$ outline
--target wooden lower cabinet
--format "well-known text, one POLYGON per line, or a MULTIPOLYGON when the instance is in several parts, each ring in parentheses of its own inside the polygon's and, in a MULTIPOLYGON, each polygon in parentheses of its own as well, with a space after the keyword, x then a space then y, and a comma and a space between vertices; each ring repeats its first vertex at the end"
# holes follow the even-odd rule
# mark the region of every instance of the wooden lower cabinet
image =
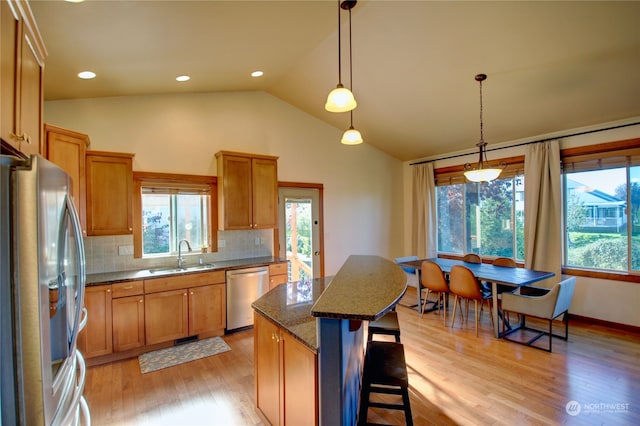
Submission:
POLYGON ((226 325, 226 311, 222 308, 226 303, 226 291, 224 284, 218 284, 189 289, 189 335, 210 333, 219 330, 222 334, 226 325))
POLYGON ((188 336, 188 298, 187 289, 182 290, 175 290, 145 295, 145 334, 147 345, 183 338, 188 336))
POLYGON ((281 284, 288 282, 288 262, 282 262, 269 265, 269 276, 270 274, 269 288, 272 289, 276 287, 281 284))
POLYGON ((113 352, 121 352, 142 347, 145 345, 144 327, 144 282, 141 280, 112 284, 113 352))
POLYGON ((258 412, 272 425, 318 425, 317 362, 317 355, 292 335, 256 312, 254 318, 255 382, 256 404, 258 412))
POLYGON ((144 295, 137 295, 112 299, 113 331, 113 348, 114 352, 120 352, 145 346, 144 295))
POLYGON ((223 335, 226 323, 226 308, 225 274, 223 270, 209 273, 182 275, 145 280, 145 332, 146 344, 150 345, 196 335, 204 336, 223 335))
POLYGON ((78 337, 78 346, 83 355, 87 358, 98 356, 111 354, 113 350, 112 337, 112 285, 101 285, 99 286, 91 286, 85 288, 84 304, 87 311, 87 322, 85 327, 80 333, 78 337))

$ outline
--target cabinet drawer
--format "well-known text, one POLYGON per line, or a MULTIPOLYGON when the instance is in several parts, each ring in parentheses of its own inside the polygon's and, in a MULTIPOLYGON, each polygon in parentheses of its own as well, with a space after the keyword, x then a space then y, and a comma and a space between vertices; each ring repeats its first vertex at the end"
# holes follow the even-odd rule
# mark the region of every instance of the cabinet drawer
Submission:
POLYGON ((132 282, 127 282, 115 284, 112 285, 112 298, 117 298, 130 296, 139 295, 143 294, 144 290, 144 286, 143 281, 130 281, 132 282))
POLYGON ((288 263, 286 262, 281 262, 283 263, 270 264, 269 267, 269 274, 272 275, 276 275, 287 274, 288 270, 288 263))
POLYGON ((196 287, 211 284, 225 283, 225 272, 222 270, 204 273, 176 275, 165 277, 144 280, 144 293, 154 293, 163 291, 183 289, 192 287, 196 287))

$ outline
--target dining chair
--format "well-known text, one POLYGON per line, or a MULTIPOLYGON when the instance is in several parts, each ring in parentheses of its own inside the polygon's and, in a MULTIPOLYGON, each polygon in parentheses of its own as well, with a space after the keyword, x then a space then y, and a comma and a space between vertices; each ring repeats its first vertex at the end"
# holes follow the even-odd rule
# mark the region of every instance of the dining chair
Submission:
POLYGON ((423 261, 421 267, 421 285, 427 289, 426 294, 421 311, 421 318, 422 318, 428 301, 429 293, 433 292, 437 294, 437 300, 438 314, 442 308, 444 315, 444 321, 446 326, 446 314, 449 289, 449 285, 444 273, 439 265, 431 261, 423 261))
MULTIPOLYGON (((495 266, 510 268, 516 268, 517 265, 514 259, 506 257, 499 257, 494 259, 492 263, 495 266)), ((501 284, 497 284, 497 294, 501 294, 505 292, 511 292, 517 289, 515 288, 517 287, 501 284)))
POLYGON ((502 337, 507 340, 550 352, 552 351, 552 337, 557 337, 568 341, 568 328, 569 324, 568 311, 573 295, 576 277, 568 277, 556 284, 550 289, 538 288, 540 296, 534 296, 515 293, 503 293, 502 308, 505 312, 512 312, 520 314, 521 318, 519 326, 505 331, 504 323, 502 337), (530 327, 526 325, 526 316, 548 320, 548 331, 530 327), (553 321, 564 314, 565 331, 564 335, 553 334, 553 321), (532 331, 536 333, 533 337, 526 341, 518 340, 508 336, 521 330, 532 331), (541 337, 548 335, 548 348, 534 346, 533 343, 541 337))
MULTIPOLYGON (((449 288, 451 293, 455 295, 453 314, 452 315, 451 327, 453 327, 455 322, 456 309, 460 304, 460 299, 473 300, 475 308, 475 326, 476 336, 478 336, 478 323, 480 314, 485 301, 489 301, 489 308, 491 304, 491 293, 485 290, 469 268, 459 265, 455 265, 451 267, 449 278, 449 288), (480 312, 478 309, 478 301, 480 301, 480 312)), ((462 307, 461 310, 461 318, 465 319, 462 314, 462 307)), ((491 315, 491 321, 493 326, 493 318, 491 315)), ((468 318, 468 309, 467 316, 468 318)))
POLYGON ((464 255, 462 260, 465 262, 478 264, 482 263, 482 259, 481 258, 478 254, 473 253, 469 253, 464 255))

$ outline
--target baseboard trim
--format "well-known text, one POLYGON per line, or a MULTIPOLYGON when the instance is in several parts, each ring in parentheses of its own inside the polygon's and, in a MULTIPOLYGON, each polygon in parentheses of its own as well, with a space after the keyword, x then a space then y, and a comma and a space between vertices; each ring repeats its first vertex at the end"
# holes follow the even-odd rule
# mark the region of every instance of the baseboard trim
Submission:
POLYGON ((640 327, 631 325, 613 322, 594 318, 572 314, 568 314, 571 321, 576 321, 590 324, 599 325, 619 330, 640 334, 640 327))

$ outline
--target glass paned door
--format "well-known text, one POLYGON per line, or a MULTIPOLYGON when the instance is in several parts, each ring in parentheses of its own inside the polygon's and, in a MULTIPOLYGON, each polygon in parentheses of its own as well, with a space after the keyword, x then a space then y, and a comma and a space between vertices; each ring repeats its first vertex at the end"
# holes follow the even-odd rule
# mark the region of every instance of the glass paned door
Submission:
POLYGON ((281 188, 279 192, 280 201, 279 224, 280 257, 285 257, 289 262, 289 281, 297 281, 320 277, 320 248, 319 197, 317 189, 297 188, 281 188))

